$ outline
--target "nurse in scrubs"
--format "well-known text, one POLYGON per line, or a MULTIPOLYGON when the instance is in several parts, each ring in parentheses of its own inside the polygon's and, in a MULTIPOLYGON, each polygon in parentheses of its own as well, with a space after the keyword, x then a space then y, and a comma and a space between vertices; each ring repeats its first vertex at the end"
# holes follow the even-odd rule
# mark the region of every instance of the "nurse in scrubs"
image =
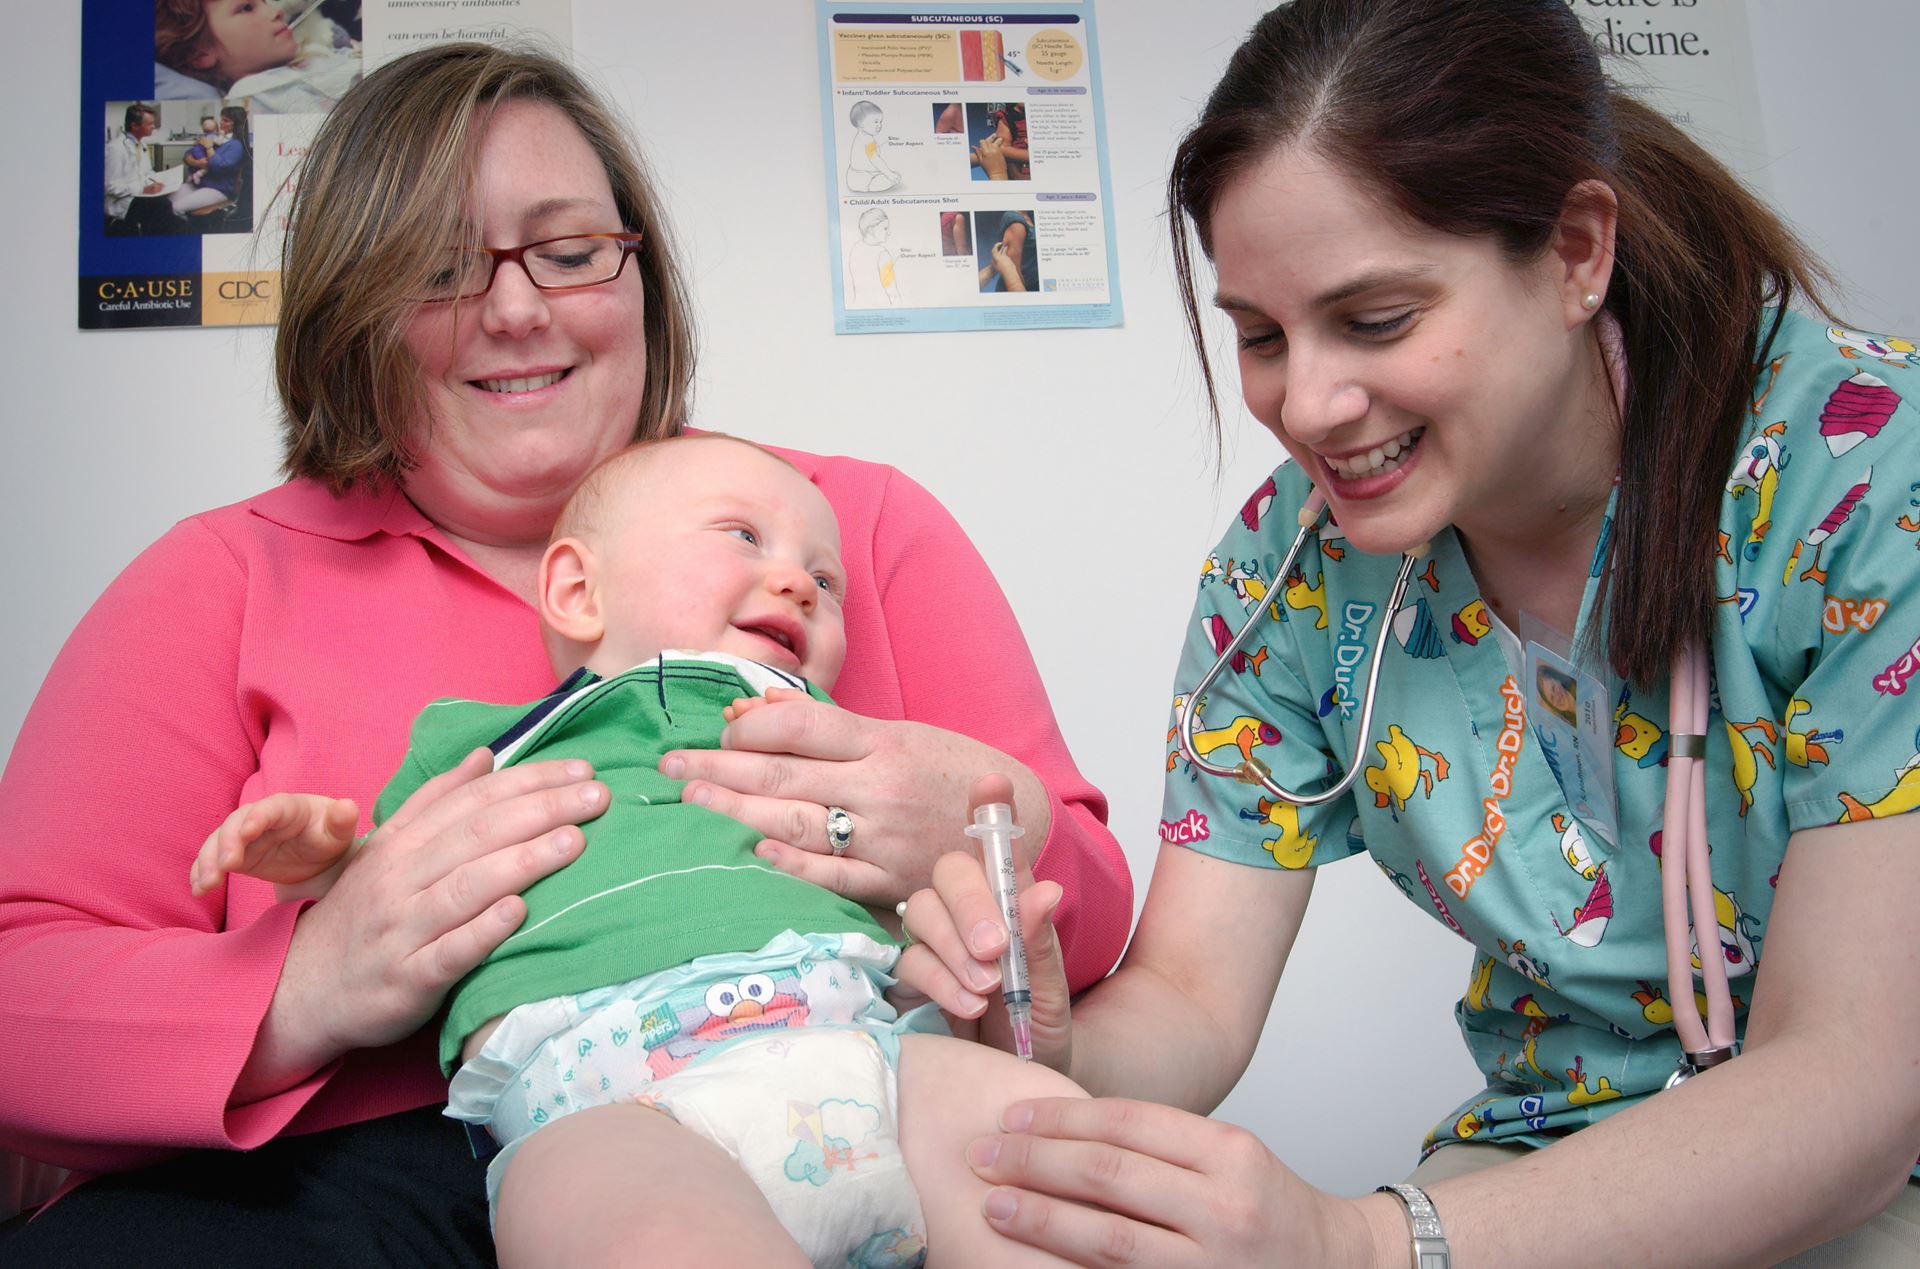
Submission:
MULTIPOLYGON (((1313 486, 1331 509, 1291 577, 1203 577, 1175 691, 1197 684, 1217 653, 1205 631, 1270 604, 1256 639, 1199 704, 1201 736, 1238 742, 1290 789, 1321 790, 1358 746, 1364 767, 1349 796, 1302 810, 1251 786, 1200 775, 1169 745, 1163 843, 1139 928, 1117 973, 1068 1006, 1042 929, 1030 929, 1038 1052, 1102 1099, 1018 1104, 970 1154, 1001 1232, 1086 1264, 1408 1264, 1414 1247, 1471 1264, 1772 1263, 1822 1243, 1823 1264, 1920 1259, 1920 1077, 1914 917, 1920 901, 1919 739, 1911 689, 1920 690, 1920 369, 1878 351, 1912 345, 1826 317, 1818 267, 1775 215, 1661 115, 1610 86, 1574 13, 1552 0, 1295 0, 1256 25, 1176 154, 1170 185, 1175 257, 1203 370, 1201 303, 1232 321, 1245 402, 1290 459, 1249 496, 1214 555, 1272 569, 1313 486), (1485 1087, 1432 1125, 1410 1191, 1341 1198, 1310 1187, 1250 1133, 1206 1119, 1250 1061, 1321 865, 1369 853, 1417 907, 1479 948, 1457 1014, 1485 1087), (1706 655, 1713 692, 1704 754, 1714 926, 1693 931, 1689 958, 1724 964, 1743 1053, 1667 1090, 1681 1056, 1672 1018, 1695 1007, 1695 981, 1668 982, 1660 881, 1670 667, 1690 647, 1706 655), (1544 644, 1569 651, 1559 695, 1612 708, 1582 740, 1535 697, 1544 644), (1354 649, 1369 649, 1389 621, 1372 734, 1360 738, 1354 649), (1383 611, 1402 552, 1430 541, 1430 564, 1396 613, 1383 611), (1884 602, 1877 620, 1832 623, 1833 599, 1884 602)), ((976 863, 950 854, 909 905, 905 978, 1000 1042, 999 995, 962 986, 1005 945, 976 863)), ((1395 1056, 1355 1052, 1386 1084, 1395 1056)))

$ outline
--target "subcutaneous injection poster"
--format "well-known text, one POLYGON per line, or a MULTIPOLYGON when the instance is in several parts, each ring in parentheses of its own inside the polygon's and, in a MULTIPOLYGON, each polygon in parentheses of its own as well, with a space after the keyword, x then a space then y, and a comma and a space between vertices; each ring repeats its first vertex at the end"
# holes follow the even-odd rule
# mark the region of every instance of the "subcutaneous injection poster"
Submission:
POLYGON ((416 47, 454 40, 497 42, 529 37, 563 50, 571 47, 571 0, 96 0, 82 0, 78 324, 83 329, 270 324, 276 319, 278 264, 290 186, 307 143, 336 100, 367 71, 416 47))
POLYGON ((1092 3, 1011 1, 997 5, 896 5, 817 1, 828 217, 836 333, 1112 326, 1122 321, 1114 221, 1092 3))

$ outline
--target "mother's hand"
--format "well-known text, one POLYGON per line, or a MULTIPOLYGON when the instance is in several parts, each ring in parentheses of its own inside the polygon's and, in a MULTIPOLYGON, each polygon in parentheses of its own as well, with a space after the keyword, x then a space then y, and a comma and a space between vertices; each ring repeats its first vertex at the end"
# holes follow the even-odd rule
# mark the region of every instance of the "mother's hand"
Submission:
POLYGON ((271 1006, 235 1091, 235 1101, 250 1100, 290 1086, 349 1050, 387 1045, 416 1031, 438 1008, 446 992, 519 926, 527 910, 518 892, 576 857, 585 842, 577 823, 595 818, 607 807, 608 791, 583 760, 528 763, 493 772, 491 755, 484 748, 469 755, 458 767, 426 782, 372 835, 329 892, 298 918, 271 1006))
POLYGON ((674 750, 663 756, 660 770, 670 778, 688 780, 682 798, 739 820, 765 837, 756 852, 782 871, 819 884, 859 902, 889 906, 930 883, 934 862, 942 853, 966 846, 969 778, 985 771, 1006 774, 1023 811, 1024 836, 1015 843, 1027 868, 1048 836, 1052 803, 1037 777, 1019 761, 968 737, 920 723, 871 719, 814 699, 797 690, 772 689, 765 705, 743 711, 726 727, 721 750, 674 750), (844 855, 832 855, 825 827, 829 805, 849 811, 855 829, 844 855))
POLYGON ((983 1205, 987 1219, 1000 1233, 1082 1265, 1225 1266, 1285 1264, 1337 1265, 1373 1263, 1374 1243, 1359 1203, 1392 1199, 1344 1200, 1302 1182, 1248 1131, 1163 1105, 1120 1099, 1049 1099, 1014 1103, 1002 1115, 1003 1134, 974 1140, 967 1158, 976 1174, 993 1186, 983 1205))

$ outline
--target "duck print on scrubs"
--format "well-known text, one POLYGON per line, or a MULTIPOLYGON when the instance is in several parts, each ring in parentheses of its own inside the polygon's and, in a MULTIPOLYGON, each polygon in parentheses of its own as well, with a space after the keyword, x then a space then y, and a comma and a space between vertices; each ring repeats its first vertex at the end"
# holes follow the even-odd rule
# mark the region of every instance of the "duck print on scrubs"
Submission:
MULTIPOLYGON (((1264 674, 1223 674, 1202 704, 1206 719, 1255 720, 1278 735, 1259 750, 1281 783, 1307 791, 1329 786, 1328 765, 1353 751, 1359 711, 1347 685, 1363 682, 1380 620, 1416 627, 1420 603, 1452 637, 1388 640, 1363 775, 1351 796, 1296 813, 1277 848, 1274 808, 1259 788, 1169 769, 1162 823, 1202 818, 1211 832, 1181 845, 1253 867, 1316 866, 1365 850, 1414 903, 1482 949, 1455 1015, 1489 1086, 1434 1127, 1428 1150, 1469 1136, 1544 1144, 1552 1131, 1588 1124, 1660 1089, 1680 1058, 1667 991, 1658 869, 1666 758, 1667 684, 1612 684, 1619 825, 1613 844, 1571 812, 1533 734, 1515 672, 1490 626, 1460 541, 1450 528, 1433 539, 1433 568, 1399 614, 1380 612, 1400 560, 1361 553, 1327 532, 1318 550, 1321 592, 1313 608, 1270 607, 1257 639, 1272 655, 1264 674)), ((1848 331, 1843 344, 1823 326, 1790 314, 1756 369, 1750 427, 1725 484, 1714 573, 1713 712, 1707 731, 1707 797, 1717 930, 1699 935, 1727 967, 1741 1027, 1764 961, 1773 888, 1790 834, 1802 829, 1920 808, 1920 527, 1913 502, 1920 480, 1920 365, 1905 357, 1912 342, 1848 331), (1871 624, 1833 615, 1878 611, 1871 624)), ((1289 464, 1258 489, 1213 552, 1218 560, 1273 561, 1284 551, 1309 482, 1289 464)), ((1204 574, 1175 690, 1197 684, 1216 654, 1204 630, 1216 619, 1236 630, 1252 608, 1217 577, 1204 574)), ((1597 577, 1588 582, 1574 646, 1604 614, 1597 577)))

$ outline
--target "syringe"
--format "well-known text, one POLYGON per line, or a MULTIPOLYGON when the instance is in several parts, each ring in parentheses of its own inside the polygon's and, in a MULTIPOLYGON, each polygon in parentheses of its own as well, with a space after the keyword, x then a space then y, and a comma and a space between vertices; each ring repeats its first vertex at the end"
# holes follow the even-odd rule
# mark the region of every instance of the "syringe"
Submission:
POLYGON ((1032 1060, 1030 979, 1019 918, 1017 882, 1012 841, 1024 832, 1013 820, 1012 809, 1008 803, 987 803, 974 809, 974 822, 963 831, 980 842, 987 879, 1008 931, 1008 944, 999 961, 1002 975, 1002 994, 1011 1025, 1017 1057, 1032 1060))

